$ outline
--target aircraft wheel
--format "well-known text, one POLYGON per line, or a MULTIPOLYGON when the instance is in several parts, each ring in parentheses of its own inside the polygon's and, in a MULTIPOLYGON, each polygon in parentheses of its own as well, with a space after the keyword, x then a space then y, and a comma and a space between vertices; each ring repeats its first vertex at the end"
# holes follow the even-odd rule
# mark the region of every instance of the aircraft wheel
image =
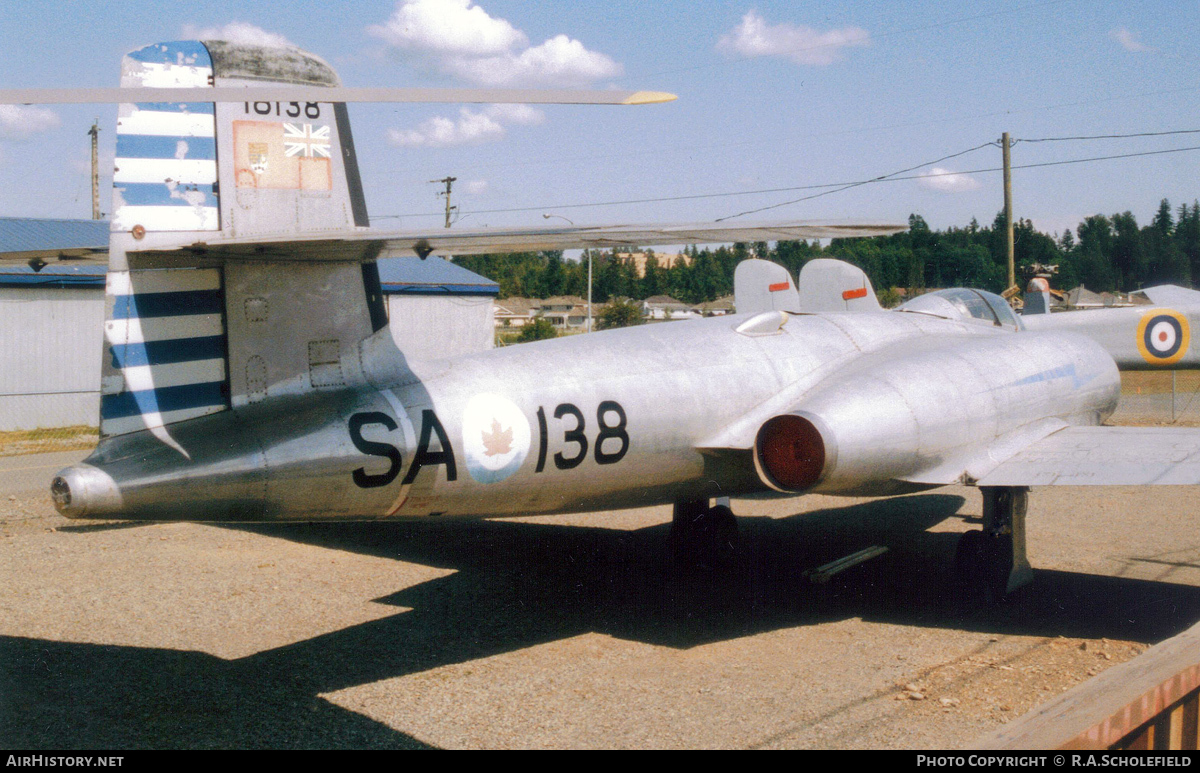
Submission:
POLYGON ((960 579, 968 583, 976 581, 982 573, 982 569, 986 562, 986 542, 984 532, 977 530, 971 530, 961 535, 956 548, 955 561, 955 569, 960 579))
POLYGON ((972 530, 963 534, 956 547, 955 568, 962 586, 970 591, 977 593, 990 602, 1000 601, 1006 596, 1008 580, 1012 562, 1012 545, 1010 540, 988 534, 979 530, 972 530))
POLYGON ((676 569, 714 570, 728 566, 735 557, 738 543, 738 530, 736 518, 729 506, 707 507, 705 503, 677 503, 670 536, 672 557, 676 569))
POLYGON ((736 554, 739 537, 737 519, 729 506, 719 505, 708 509, 707 516, 708 522, 707 526, 708 530, 707 540, 716 560, 720 563, 726 563, 736 554))

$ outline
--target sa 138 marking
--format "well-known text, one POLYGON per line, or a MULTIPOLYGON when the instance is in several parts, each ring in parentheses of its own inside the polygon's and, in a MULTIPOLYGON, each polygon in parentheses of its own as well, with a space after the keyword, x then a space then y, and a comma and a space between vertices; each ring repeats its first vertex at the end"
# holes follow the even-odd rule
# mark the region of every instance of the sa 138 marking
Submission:
MULTIPOLYGON (((589 435, 587 418, 581 409, 572 403, 560 403, 550 413, 562 434, 563 450, 552 454, 554 467, 559 470, 570 470, 578 467, 591 455, 599 466, 619 463, 629 451, 631 440, 627 429, 628 419, 623 406, 616 401, 606 400, 599 403, 595 412, 597 431, 589 435)), ((348 424, 349 435, 354 447, 364 454, 389 460, 388 468, 382 473, 368 473, 363 466, 352 471, 352 479, 357 487, 366 488, 387 486, 399 476, 404 466, 403 453, 392 443, 366 439, 363 435, 364 426, 378 425, 390 432, 398 428, 396 421, 384 412, 362 412, 351 415, 348 424)), ((413 460, 402 481, 403 485, 411 484, 423 467, 445 466, 447 482, 457 481, 457 463, 454 451, 441 421, 433 410, 425 408, 422 412, 420 434, 413 460), (440 447, 436 450, 430 449, 435 436, 440 447)), ((550 423, 545 406, 537 408, 538 438, 538 452, 535 473, 545 473, 549 453, 550 423)))

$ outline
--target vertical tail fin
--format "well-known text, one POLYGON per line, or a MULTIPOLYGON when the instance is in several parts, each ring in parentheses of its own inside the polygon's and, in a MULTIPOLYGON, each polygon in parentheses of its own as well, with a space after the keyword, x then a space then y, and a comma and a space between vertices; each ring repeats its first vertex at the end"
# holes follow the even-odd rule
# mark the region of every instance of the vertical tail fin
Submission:
MULTIPOLYGON (((328 103, 272 102, 214 103, 126 103, 119 107, 100 432, 107 436, 147 429, 174 446, 166 427, 175 422, 235 408, 267 396, 334 387, 345 383, 342 365, 358 342, 378 328, 380 299, 367 294, 374 265, 205 262, 201 259, 162 265, 142 252, 157 245, 341 230, 369 225, 345 105, 328 103)), ((220 42, 183 41, 149 46, 125 56, 121 86, 200 87, 279 84, 338 87, 337 74, 320 58, 294 48, 267 48, 220 42)))
POLYGON ((806 263, 801 270, 798 281, 801 310, 808 312, 821 312, 838 311, 861 312, 881 311, 881 307, 869 279, 861 269, 843 261, 831 259, 814 259, 806 263))
POLYGON ((736 267, 734 275, 735 307, 738 313, 758 313, 775 310, 780 311, 799 312, 800 308, 796 287, 789 273, 784 267, 766 260, 754 259, 742 260, 736 267))

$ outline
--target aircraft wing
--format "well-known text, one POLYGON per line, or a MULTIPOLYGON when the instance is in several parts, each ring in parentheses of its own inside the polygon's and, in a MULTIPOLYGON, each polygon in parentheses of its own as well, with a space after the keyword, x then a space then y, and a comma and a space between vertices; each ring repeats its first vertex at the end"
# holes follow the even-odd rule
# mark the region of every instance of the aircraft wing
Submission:
POLYGON ((487 229, 472 231, 447 229, 413 232, 394 232, 366 229, 336 233, 292 234, 276 237, 260 236, 244 239, 214 239, 182 244, 149 244, 137 252, 146 256, 246 260, 331 260, 364 261, 380 257, 478 254, 586 248, 608 249, 613 247, 767 241, 888 235, 905 230, 908 226, 892 225, 787 223, 760 225, 719 225, 705 224, 585 226, 487 229))
POLYGON ((1067 427, 1031 444, 996 467, 976 483, 980 486, 1200 485, 1200 429, 1169 427, 1091 427, 1067 427))
POLYGON ((341 102, 358 103, 482 103, 636 105, 668 102, 676 99, 675 94, 653 91, 589 90, 422 88, 301 86, 292 84, 270 84, 250 87, 156 87, 0 89, 0 104, 83 104, 211 102, 293 101, 325 103, 341 102))

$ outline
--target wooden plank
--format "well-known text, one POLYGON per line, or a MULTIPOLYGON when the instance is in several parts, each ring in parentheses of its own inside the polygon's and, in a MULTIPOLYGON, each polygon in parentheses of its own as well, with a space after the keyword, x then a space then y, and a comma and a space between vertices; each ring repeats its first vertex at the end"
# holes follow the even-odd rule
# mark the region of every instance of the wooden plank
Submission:
MULTIPOLYGON (((1135 659, 1116 666, 1064 693, 1013 722, 976 741, 970 748, 984 749, 1109 749, 1187 696, 1191 718, 1196 714, 1195 697, 1189 694, 1200 689, 1200 628, 1199 624, 1153 647, 1135 659)), ((1195 745, 1196 723, 1189 722, 1190 741, 1195 745)), ((1136 741, 1153 744, 1152 732, 1148 732, 1136 741)))
POLYGON ((1183 725, 1182 729, 1183 735, 1180 748, 1184 750, 1195 750, 1199 747, 1197 742, 1200 735, 1200 694, 1194 694, 1184 701, 1183 712, 1183 725))

